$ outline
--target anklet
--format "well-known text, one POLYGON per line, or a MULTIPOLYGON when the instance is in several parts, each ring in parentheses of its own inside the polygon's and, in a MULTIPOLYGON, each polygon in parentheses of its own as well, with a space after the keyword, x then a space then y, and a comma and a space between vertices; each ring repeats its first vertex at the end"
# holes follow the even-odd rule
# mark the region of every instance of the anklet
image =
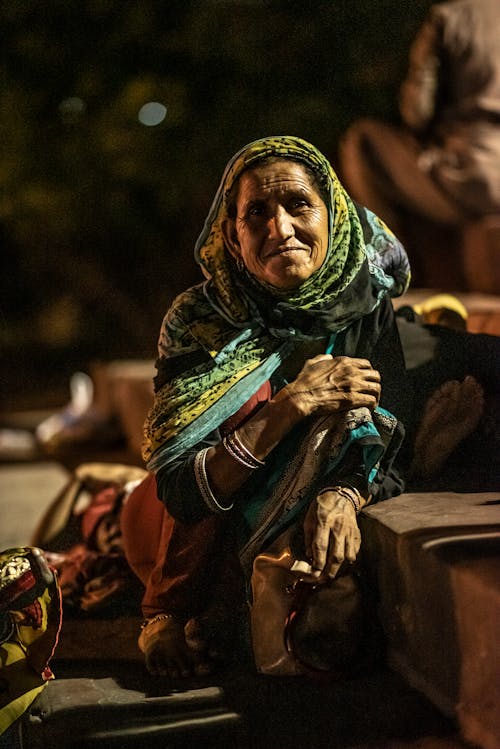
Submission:
POLYGON ((148 625, 160 621, 162 621, 176 618, 174 615, 165 613, 160 613, 151 618, 143 620, 140 626, 141 629, 145 629, 148 625))

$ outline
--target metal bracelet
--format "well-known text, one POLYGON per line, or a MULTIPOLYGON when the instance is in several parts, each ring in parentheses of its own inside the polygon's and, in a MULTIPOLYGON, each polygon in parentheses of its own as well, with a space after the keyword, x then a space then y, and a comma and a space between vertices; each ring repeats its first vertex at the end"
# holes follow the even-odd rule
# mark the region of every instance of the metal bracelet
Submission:
POLYGON ((331 491, 336 493, 350 502, 357 514, 361 511, 362 507, 361 501, 362 497, 359 491, 355 487, 341 486, 331 486, 325 487, 319 491, 317 496, 319 496, 327 491, 331 491))
POLYGON ((236 430, 233 433, 229 435, 229 438, 233 447, 243 455, 251 462, 256 464, 258 468, 259 467, 264 466, 265 462, 259 459, 245 446, 236 430))
POLYGON ((355 510, 356 514, 360 512, 362 508, 361 501, 361 495, 359 491, 353 487, 343 486, 339 486, 337 490, 339 494, 350 501, 355 510))
POLYGON ((226 512, 232 509, 234 505, 232 502, 230 506, 224 506, 220 504, 212 492, 209 484, 205 466, 206 454, 210 448, 204 448, 195 455, 194 462, 194 470, 196 482, 202 497, 206 504, 212 511, 217 513, 222 512, 226 512))
POLYGON ((254 470, 259 467, 245 459, 242 455, 238 453, 229 438, 229 434, 222 439, 222 444, 228 454, 236 461, 240 464, 249 469, 254 470))

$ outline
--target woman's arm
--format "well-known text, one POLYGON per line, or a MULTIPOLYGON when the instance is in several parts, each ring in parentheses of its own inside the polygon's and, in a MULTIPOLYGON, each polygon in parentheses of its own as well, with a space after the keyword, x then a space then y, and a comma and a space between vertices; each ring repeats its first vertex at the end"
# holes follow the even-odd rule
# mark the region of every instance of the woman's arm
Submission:
MULTIPOLYGON (((381 500, 400 493, 404 487, 404 469, 399 464, 399 448, 404 435, 404 425, 399 420, 391 442, 386 450, 376 477, 368 489, 366 474, 359 449, 354 448, 335 475, 326 477, 324 488, 311 503, 304 519, 304 535, 307 554, 316 575, 324 574, 334 578, 344 561, 353 562, 359 551, 361 539, 356 517, 359 512, 368 502, 381 500), (345 487, 353 490, 358 496, 346 496, 345 487)), ((401 421, 412 408, 403 354, 391 302, 386 298, 374 312, 349 330, 342 344, 345 351, 368 357, 380 373, 382 385, 381 404, 401 421)))
MULTIPOLYGON (((243 458, 245 449, 259 464, 264 464, 267 456, 300 421, 315 414, 341 414, 350 409, 364 406, 372 410, 378 405, 380 394, 380 377, 367 360, 321 354, 307 361, 295 380, 283 388, 251 418, 236 430, 236 447, 243 445, 241 453, 243 458)), ((247 466, 233 454, 239 450, 228 449, 222 442, 208 449, 205 460, 206 474, 213 494, 222 500, 230 498, 255 469, 247 466)))
MULTIPOLYGON (((364 405, 372 409, 378 401, 380 390, 379 377, 366 360, 359 360, 346 357, 333 358, 328 354, 307 361, 296 379, 267 401, 251 399, 257 407, 242 420, 238 414, 230 419, 237 438, 257 461, 265 462, 266 458, 295 425, 313 413, 326 412, 342 412, 358 405, 364 405)), ((158 496, 173 516, 186 523, 196 522, 212 512, 222 511, 232 505, 231 497, 254 473, 256 481, 262 466, 252 469, 245 465, 227 450, 223 442, 223 434, 218 431, 211 434, 173 463, 160 469, 156 475, 158 496), (205 491, 201 490, 200 479, 206 482, 205 491), (204 458, 200 467, 200 456, 204 458), (206 475, 200 477, 200 471, 206 475)))

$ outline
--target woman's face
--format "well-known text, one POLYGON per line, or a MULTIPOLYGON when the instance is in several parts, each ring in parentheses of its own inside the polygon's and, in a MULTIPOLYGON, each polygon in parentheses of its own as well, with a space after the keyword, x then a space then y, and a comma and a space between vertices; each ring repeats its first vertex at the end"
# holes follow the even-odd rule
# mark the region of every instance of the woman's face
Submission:
POLYGON ((241 174, 236 206, 237 214, 235 219, 228 219, 223 226, 227 246, 234 257, 241 260, 251 274, 261 281, 283 290, 294 289, 311 276, 322 264, 326 256, 328 245, 328 215, 327 208, 307 172, 299 162, 281 160, 258 166, 241 174))

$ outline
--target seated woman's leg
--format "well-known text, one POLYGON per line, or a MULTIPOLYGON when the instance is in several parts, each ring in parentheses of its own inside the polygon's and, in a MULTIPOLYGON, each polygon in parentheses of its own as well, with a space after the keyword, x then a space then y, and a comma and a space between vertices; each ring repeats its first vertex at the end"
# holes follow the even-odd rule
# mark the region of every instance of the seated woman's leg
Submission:
POLYGON ((206 608, 209 602, 215 562, 222 530, 217 517, 213 516, 191 526, 183 525, 170 516, 157 498, 155 476, 148 476, 131 494, 122 514, 122 529, 126 556, 131 567, 146 586, 142 606, 146 622, 140 634, 139 645, 145 654, 146 665, 151 672, 174 677, 208 673, 211 669, 207 653, 208 644, 204 640, 194 617, 206 608))
MULTIPOLYGON (((149 475, 130 495, 123 512, 122 525, 125 552, 130 566, 146 587, 141 607, 148 622, 142 630, 138 644, 145 654, 147 668, 153 673, 166 674, 174 677, 194 674, 203 675, 211 670, 210 657, 230 650, 237 635, 238 615, 245 603, 245 593, 241 568, 234 552, 231 530, 222 524, 220 517, 213 515, 195 524, 186 525, 173 518, 158 499, 155 476, 149 475)), ((232 430, 272 396, 270 382, 265 382, 254 395, 220 429, 228 431, 232 430)))
POLYGON ((145 586, 155 564, 157 552, 160 542, 164 512, 164 508, 157 498, 155 476, 149 473, 144 480, 132 491, 123 508, 121 518, 121 525, 125 555, 130 566, 145 586))

